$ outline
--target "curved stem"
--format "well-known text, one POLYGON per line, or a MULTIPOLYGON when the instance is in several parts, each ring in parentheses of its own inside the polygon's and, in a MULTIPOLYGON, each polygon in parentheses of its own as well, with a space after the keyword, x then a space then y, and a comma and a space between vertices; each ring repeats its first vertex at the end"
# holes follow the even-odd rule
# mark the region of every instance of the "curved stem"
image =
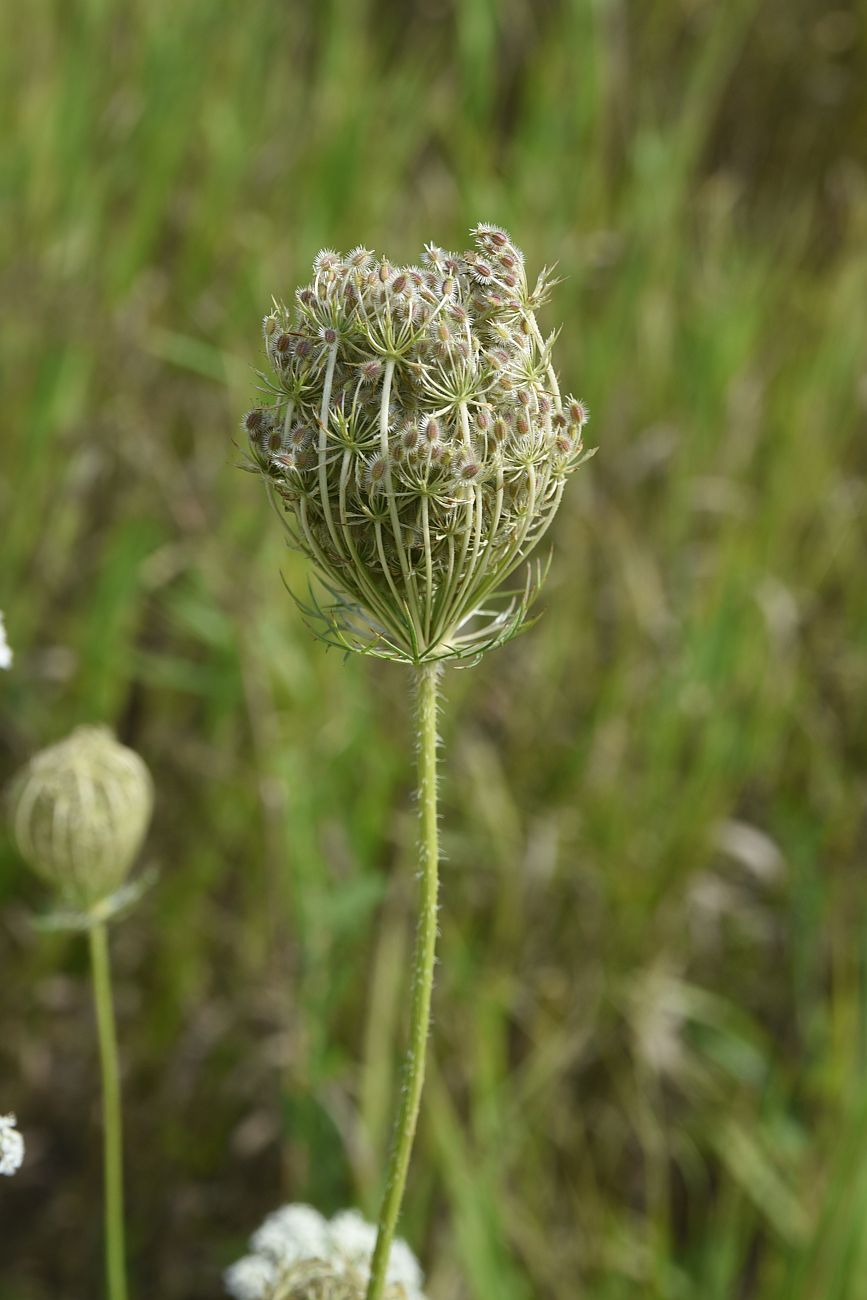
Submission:
POLYGON ((102 1079, 104 1179, 105 1251, 108 1300, 126 1300, 127 1293, 125 1265, 122 1148, 121 1102, 117 1044, 111 985, 110 963, 106 928, 104 923, 96 923, 89 931, 90 953, 102 1079))
POLYGON ((436 716, 439 665, 429 663, 418 666, 416 711, 417 733, 420 899, 415 949, 409 1044, 404 1065, 399 1107, 393 1138, 366 1300, 383 1300, 387 1268, 404 1191, 418 1117, 423 1086, 434 974, 437 924, 438 867, 436 716))

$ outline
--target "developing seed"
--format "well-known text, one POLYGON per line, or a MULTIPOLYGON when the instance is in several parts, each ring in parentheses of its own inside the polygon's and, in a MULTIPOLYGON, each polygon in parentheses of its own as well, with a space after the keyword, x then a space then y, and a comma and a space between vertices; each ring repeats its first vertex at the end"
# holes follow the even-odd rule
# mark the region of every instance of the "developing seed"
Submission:
POLYGON ((568 403, 568 409, 569 415, 573 422, 580 427, 587 423, 589 416, 589 412, 584 403, 576 399, 571 399, 568 403))

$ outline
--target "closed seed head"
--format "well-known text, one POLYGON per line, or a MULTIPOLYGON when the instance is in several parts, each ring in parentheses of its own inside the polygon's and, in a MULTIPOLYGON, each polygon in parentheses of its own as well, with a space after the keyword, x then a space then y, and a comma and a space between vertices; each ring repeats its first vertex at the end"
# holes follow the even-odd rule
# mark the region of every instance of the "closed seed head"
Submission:
POLYGON ((277 374, 273 405, 249 413, 244 422, 254 450, 253 465, 270 483, 291 538, 312 560, 338 603, 313 614, 336 644, 414 662, 474 655, 516 631, 527 607, 523 599, 488 621, 467 621, 474 608, 492 610, 492 593, 524 559, 544 533, 560 501, 564 477, 579 464, 577 433, 587 418, 586 406, 569 397, 565 411, 551 359, 553 336, 543 340, 533 310, 554 283, 546 270, 529 293, 521 252, 502 228, 484 222, 473 229, 473 249, 460 255, 429 242, 418 265, 397 266, 359 246, 343 256, 327 248, 316 256, 311 282, 296 291, 294 312, 276 304, 264 323, 268 356, 277 374), (453 639, 460 625, 460 649, 453 639))
POLYGON ((80 726, 65 740, 37 754, 15 779, 9 793, 11 824, 21 855, 36 872, 52 884, 63 901, 85 910, 116 892, 125 881, 149 825, 153 802, 153 786, 147 767, 137 753, 119 743, 107 727, 80 726))

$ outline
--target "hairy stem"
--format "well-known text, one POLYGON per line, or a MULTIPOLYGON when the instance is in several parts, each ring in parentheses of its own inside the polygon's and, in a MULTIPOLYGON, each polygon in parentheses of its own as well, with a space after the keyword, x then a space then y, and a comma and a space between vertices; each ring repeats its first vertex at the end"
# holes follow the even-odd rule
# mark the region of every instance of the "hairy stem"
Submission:
POLYGON ((418 667, 416 713, 417 735, 420 899, 414 959, 410 1036, 403 1072, 399 1107, 390 1155, 367 1296, 367 1300, 382 1300, 389 1258, 404 1192, 423 1088, 427 1043, 429 1032, 437 927, 438 866, 436 717, 439 665, 425 664, 418 667))
POLYGON ((105 1249, 108 1300, 127 1300, 124 1234, 122 1137, 120 1083, 108 944, 105 923, 97 923, 89 931, 90 953, 102 1080, 104 1182, 105 1249))

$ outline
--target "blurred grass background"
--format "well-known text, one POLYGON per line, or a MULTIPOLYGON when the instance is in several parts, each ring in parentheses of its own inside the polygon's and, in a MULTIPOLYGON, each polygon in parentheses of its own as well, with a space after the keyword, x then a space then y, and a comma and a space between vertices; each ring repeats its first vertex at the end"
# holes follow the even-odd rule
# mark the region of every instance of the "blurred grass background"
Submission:
MULTIPOLYGON (((232 439, 252 394, 262 311, 302 279, 317 248, 363 243, 411 261, 426 238, 459 246, 478 218, 506 224, 536 266, 557 259, 564 276, 545 324, 565 324, 557 355, 564 383, 589 401, 600 454, 572 486, 558 521, 543 622, 527 637, 446 681, 442 940, 432 1070, 402 1230, 425 1261, 432 1300, 856 1300, 867 1295, 866 792, 867 8, 799 0, 537 0, 297 2, 270 0, 34 0, 0 10, 2 384, 0 600, 17 660, 0 684, 0 778, 80 721, 107 720, 148 759, 160 794, 147 856, 161 882, 113 935, 127 1102, 129 1214, 135 1296, 206 1300, 262 1215, 285 1198, 374 1211, 392 1101, 414 904, 406 675, 395 667, 341 660, 307 638, 279 578, 301 579, 254 480, 236 472, 232 439)), ((25 1172, 0 1190, 1 1300, 77 1300, 100 1292, 99 1146, 94 1033, 81 940, 32 932, 45 896, 0 842, 0 1110, 17 1110, 30 1150, 25 1172)))

